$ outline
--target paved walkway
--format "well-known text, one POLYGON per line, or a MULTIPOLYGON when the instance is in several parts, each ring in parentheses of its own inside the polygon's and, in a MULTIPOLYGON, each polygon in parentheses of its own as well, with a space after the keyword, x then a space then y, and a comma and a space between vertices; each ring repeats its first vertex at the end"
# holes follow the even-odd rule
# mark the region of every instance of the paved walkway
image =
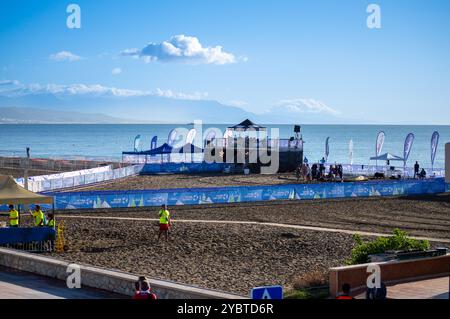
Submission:
MULTIPOLYGON (((308 226, 287 224, 283 224, 267 222, 243 221, 212 220, 192 220, 180 219, 174 220, 173 218, 172 222, 189 223, 204 223, 227 224, 261 225, 276 227, 296 229, 309 230, 328 232, 343 233, 352 235, 357 234, 364 236, 370 236, 383 237, 392 236, 392 234, 385 233, 371 232, 343 229, 308 226)), ((96 219, 119 220, 144 221, 159 221, 155 218, 120 217, 107 216, 93 216, 71 215, 60 214, 58 218, 89 219, 96 219)), ((446 243, 450 243, 450 239, 435 238, 416 236, 409 236, 409 238, 420 240, 425 240, 446 243)))
MULTIPOLYGON (((390 299, 449 299, 449 295, 450 277, 442 277, 440 278, 430 279, 417 281, 413 282, 391 285, 387 287, 387 298, 390 299)), ((365 292, 356 296, 356 299, 365 299, 365 292)))
POLYGON ((128 298, 128 297, 100 290, 89 288, 71 289, 67 288, 64 281, 49 278, 7 268, 0 266, 0 299, 105 299, 128 298))
POLYGON ((400 284, 395 285, 388 287, 388 298, 397 299, 449 299, 449 277, 442 277, 444 278, 439 278, 419 281, 415 282, 400 284))

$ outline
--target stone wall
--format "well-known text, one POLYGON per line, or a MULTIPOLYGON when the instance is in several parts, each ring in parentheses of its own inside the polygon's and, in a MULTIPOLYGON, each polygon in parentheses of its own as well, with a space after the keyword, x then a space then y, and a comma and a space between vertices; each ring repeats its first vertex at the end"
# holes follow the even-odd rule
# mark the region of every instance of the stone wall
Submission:
MULTIPOLYGON (((70 263, 62 260, 17 251, 8 249, 0 248, 0 265, 7 267, 57 279, 65 281, 70 273, 67 273, 67 269, 70 263)), ((101 289, 120 294, 131 296, 134 294, 134 284, 137 280, 139 276, 131 274, 85 265, 79 265, 81 273, 81 286, 101 289)), ((150 284, 153 290, 157 295, 159 299, 241 299, 243 297, 222 292, 194 287, 161 280, 149 279, 150 284)))

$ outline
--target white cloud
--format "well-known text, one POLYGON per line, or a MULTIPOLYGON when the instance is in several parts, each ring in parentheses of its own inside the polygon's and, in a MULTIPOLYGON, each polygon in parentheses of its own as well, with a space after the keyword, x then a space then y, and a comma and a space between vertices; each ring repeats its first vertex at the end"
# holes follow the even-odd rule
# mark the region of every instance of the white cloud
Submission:
POLYGON ((205 100, 208 96, 208 92, 196 92, 190 93, 178 92, 168 89, 164 90, 159 88, 153 91, 149 91, 126 89, 111 87, 107 87, 102 85, 96 84, 91 85, 87 84, 74 84, 70 85, 48 84, 44 85, 38 84, 34 84, 24 85, 17 81, 9 80, 0 81, 0 96, 14 97, 21 96, 43 94, 53 94, 59 96, 72 96, 79 95, 102 96, 109 96, 125 98, 129 97, 146 96, 156 96, 174 99, 195 100, 205 100))
POLYGON ((82 59, 81 57, 72 53, 68 51, 60 51, 60 52, 53 54, 51 54, 49 58, 54 61, 60 62, 63 61, 67 61, 71 62, 78 61, 82 59))
POLYGON ((340 112, 330 107, 324 103, 320 101, 312 99, 307 99, 300 98, 296 99, 289 99, 280 101, 277 106, 288 110, 293 112, 304 113, 324 113, 334 115, 340 114, 340 112))
POLYGON ((90 85, 82 84, 64 85, 48 84, 44 86, 38 85, 31 89, 35 93, 43 92, 56 94, 57 95, 89 95, 108 96, 106 95, 121 97, 127 97, 148 95, 150 93, 143 91, 137 90, 123 89, 112 87, 106 87, 98 84, 90 85))
POLYGON ((42 94, 67 95, 85 95, 108 96, 127 97, 136 96, 151 95, 151 92, 138 90, 123 89, 112 87, 108 87, 97 84, 90 85, 88 84, 74 84, 70 85, 48 84, 44 85, 38 84, 31 84, 25 85, 15 80, 14 85, 4 86, 6 87, 0 86, 0 96, 10 96, 8 97, 42 94))
POLYGON ((193 100, 202 100, 207 99, 209 93, 205 92, 184 93, 182 92, 175 92, 171 90, 167 89, 168 90, 163 90, 159 88, 158 88, 153 92, 153 96, 154 95, 162 97, 178 99, 193 100))
POLYGON ((0 80, 0 86, 4 86, 19 85, 19 81, 15 80, 0 80))
POLYGON ((157 61, 165 63, 176 62, 198 64, 216 64, 220 65, 234 63, 236 62, 236 58, 233 54, 223 51, 222 46, 208 47, 203 47, 198 38, 190 36, 180 35, 175 35, 168 40, 161 43, 150 43, 141 50, 135 48, 123 50, 120 54, 124 56, 140 57, 147 63, 153 61, 157 61))
POLYGON ((243 107, 248 105, 248 103, 244 101, 236 100, 232 100, 225 103, 226 104, 232 106, 239 107, 243 107))
POLYGON ((115 68, 111 71, 112 75, 118 75, 122 73, 122 69, 120 68, 115 68))

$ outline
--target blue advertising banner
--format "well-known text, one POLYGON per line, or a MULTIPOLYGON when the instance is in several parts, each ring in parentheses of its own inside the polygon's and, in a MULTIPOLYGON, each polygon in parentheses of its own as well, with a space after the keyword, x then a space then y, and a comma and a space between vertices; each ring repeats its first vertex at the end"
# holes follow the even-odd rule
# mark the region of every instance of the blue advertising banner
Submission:
POLYGON ((25 243, 38 242, 42 242, 51 240, 55 240, 56 233, 54 229, 46 227, 32 228, 26 227, 28 228, 0 228, 0 245, 11 244, 25 243))
POLYGON ((188 172, 192 173, 209 172, 222 172, 227 165, 226 163, 208 163, 203 162, 199 163, 164 163, 160 164, 156 163, 149 164, 145 164, 140 172, 140 175, 152 174, 165 173, 184 173, 188 172))
POLYGON ((81 209, 131 207, 149 207, 167 204, 171 206, 180 205, 194 205, 212 203, 231 203, 282 200, 300 200, 384 196, 401 196, 442 193, 446 191, 447 187, 443 177, 425 180, 398 180, 340 183, 300 184, 250 186, 180 189, 135 190, 123 191, 102 191, 58 193, 48 194, 55 196, 55 205, 57 209, 81 209))
POLYGON ((150 151, 151 150, 156 149, 157 147, 157 136, 154 136, 151 141, 150 151))

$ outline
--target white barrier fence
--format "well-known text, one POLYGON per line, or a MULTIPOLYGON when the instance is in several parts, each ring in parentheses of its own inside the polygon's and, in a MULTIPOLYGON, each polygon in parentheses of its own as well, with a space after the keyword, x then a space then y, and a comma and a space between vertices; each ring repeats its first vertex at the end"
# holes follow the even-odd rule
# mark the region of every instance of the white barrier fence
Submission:
MULTIPOLYGON (((387 176, 393 176, 399 175, 405 178, 410 178, 414 177, 414 167, 408 167, 404 168, 403 166, 372 165, 350 164, 342 164, 344 174, 358 176, 362 175, 371 176, 378 172, 379 173, 383 173, 387 176)), ((424 168, 427 177, 445 177, 445 169, 441 168, 424 168)), ((327 171, 329 171, 330 166, 335 164, 326 163, 325 166, 327 171)), ((419 173, 422 168, 420 166, 419 173)))
MULTIPOLYGON (((95 169, 91 169, 73 172, 70 172, 52 175, 48 175, 29 178, 28 183, 28 190, 35 192, 43 192, 56 190, 60 189, 76 187, 108 181, 126 177, 128 176, 137 175, 141 170, 143 166, 141 165, 134 165, 112 170, 111 166, 102 167, 95 169)), ((23 178, 15 181, 23 187, 23 178)))
POLYGON ((107 166, 104 166, 88 169, 58 173, 46 175, 34 176, 28 178, 29 183, 31 181, 35 182, 40 181, 44 181, 58 179, 62 179, 66 178, 86 175, 106 172, 114 170, 112 169, 114 168, 110 165, 105 165, 107 166))

